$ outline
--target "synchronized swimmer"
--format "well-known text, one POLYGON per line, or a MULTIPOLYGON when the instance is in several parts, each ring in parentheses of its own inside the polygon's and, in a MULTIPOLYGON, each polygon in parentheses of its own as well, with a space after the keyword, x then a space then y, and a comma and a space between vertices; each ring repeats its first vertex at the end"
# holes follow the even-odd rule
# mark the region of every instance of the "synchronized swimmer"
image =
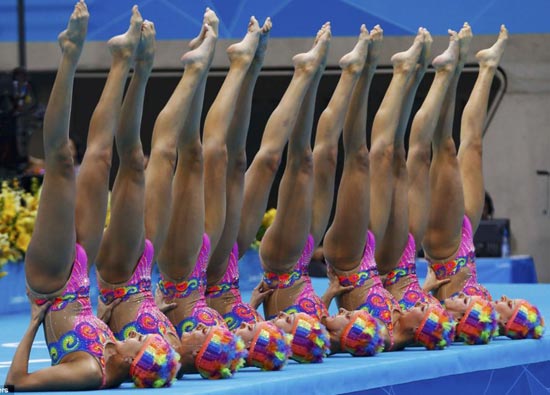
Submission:
POLYGON ((500 333, 513 339, 541 338, 545 324, 538 309, 526 300, 502 297, 496 301, 477 280, 473 239, 483 210, 482 135, 491 83, 509 37, 503 24, 495 45, 476 54, 480 72, 462 116, 459 151, 451 137, 457 87, 473 35, 467 22, 458 33, 449 29, 449 47, 431 62, 436 74, 424 102, 413 118, 407 153, 404 139, 416 92, 430 62, 432 37, 426 28, 420 28, 410 48, 392 56, 393 77, 374 119, 369 152, 366 129, 368 95, 383 43, 383 28, 361 26, 355 47, 340 59, 341 77, 318 123, 313 150, 310 144, 317 90, 326 64, 331 38, 331 24, 322 25, 310 50, 293 57, 294 73, 286 91, 265 126, 260 147, 247 170, 245 152, 255 85, 263 64, 272 23, 268 17, 262 25, 251 16, 243 40, 228 47, 229 71, 207 114, 201 141, 200 122, 207 78, 217 42, 219 20, 213 10, 205 9, 201 30, 181 59, 185 71, 155 123, 149 164, 145 170, 140 128, 147 82, 152 72, 156 45, 154 23, 143 19, 137 6, 133 6, 128 31, 107 41, 112 61, 104 89, 90 121, 86 154, 76 177, 69 145, 69 123, 75 74, 86 37, 89 15, 85 0, 79 0, 59 40, 62 55, 44 119, 45 175, 35 227, 25 260, 27 289, 31 305, 31 323, 15 353, 5 382, 22 391, 111 389, 130 379, 138 387, 167 387, 188 372, 210 379, 229 378, 245 365, 267 370, 281 370, 290 358, 300 363, 318 363, 334 352, 366 357, 415 345, 442 350, 455 341, 483 345, 500 333), (248 304, 242 300, 239 288, 238 261, 253 240, 267 206, 268 197, 287 145, 287 160, 279 189, 277 215, 263 238, 259 253, 264 275, 248 304), (313 253, 323 239, 330 286, 323 296, 315 295, 307 270, 313 253), (29 354, 38 329, 43 324, 52 366, 29 374, 29 354), (333 222, 328 224, 334 196, 338 143, 342 134, 345 157, 333 222), (120 162, 112 193, 110 224, 104 229, 108 203, 113 138, 120 162), (429 273, 423 288, 417 281, 415 259, 421 246, 429 260, 429 273), (97 317, 91 308, 89 270, 96 270, 100 294, 97 317), (152 285, 151 268, 157 261, 162 278, 152 285), (327 309, 334 298, 341 310, 331 317, 327 309), (133 73, 125 95, 125 84, 131 68, 133 73))

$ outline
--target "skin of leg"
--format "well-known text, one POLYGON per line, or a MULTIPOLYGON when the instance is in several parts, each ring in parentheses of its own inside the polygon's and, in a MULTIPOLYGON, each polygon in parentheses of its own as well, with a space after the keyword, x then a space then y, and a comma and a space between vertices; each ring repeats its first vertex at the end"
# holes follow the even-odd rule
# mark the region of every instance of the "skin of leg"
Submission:
POLYGON ((316 69, 303 62, 308 54, 300 54, 293 58, 295 70, 291 81, 278 105, 271 115, 265 127, 260 147, 245 175, 243 203, 237 241, 240 255, 244 254, 255 237, 266 209, 270 190, 281 161, 282 153, 297 120, 302 103, 315 75, 316 69))
POLYGON ((263 267, 268 271, 285 272, 292 269, 300 257, 310 231, 312 212, 311 208, 313 196, 313 166, 311 146, 311 136, 317 89, 323 71, 329 35, 329 30, 322 33, 314 48, 317 68, 314 79, 304 98, 289 141, 286 167, 280 184, 277 205, 277 213, 273 223, 267 230, 262 240, 260 248, 260 255, 263 267))
MULTIPOLYGON (((144 215, 144 192, 145 184, 143 152, 140 137, 140 128, 146 87, 152 68, 152 61, 154 57, 154 44, 148 60, 142 61, 138 49, 133 75, 121 109, 120 123, 115 136, 116 146, 120 162, 111 197, 111 219, 103 238, 98 256, 97 268, 102 277, 106 282, 117 283, 125 281, 131 276, 138 260, 143 252, 145 240, 144 215)), ((142 29, 142 41, 146 36, 154 43, 154 26, 149 22, 144 22, 142 29)))
MULTIPOLYGON (((112 56, 112 64, 102 94, 91 118, 88 135, 86 152, 82 162, 77 180, 76 222, 77 238, 88 254, 88 264, 90 265, 94 262, 103 234, 108 201, 109 183, 112 155, 113 137, 119 122, 121 105, 126 81, 131 64, 133 52, 133 44, 128 45, 126 35, 113 37, 108 43, 112 56)), ((141 24, 142 19, 136 6, 133 10, 132 24, 141 24)))
POLYGON ((85 2, 78 2, 70 18, 67 29, 60 34, 58 38, 62 51, 62 55, 45 114, 43 131, 44 137, 45 165, 46 173, 43 183, 39 207, 34 230, 27 252, 25 262, 25 270, 27 282, 34 291, 42 293, 50 293, 60 290, 64 285, 70 273, 75 251, 74 248, 76 240, 75 225, 75 206, 76 194, 73 162, 69 147, 69 123, 74 80, 75 73, 86 35, 89 16, 85 2))
POLYGON ((334 219, 325 236, 323 248, 325 256, 332 266, 340 270, 350 270, 356 267, 362 256, 369 222, 370 200, 369 169, 369 155, 366 143, 366 130, 368 95, 372 79, 377 66, 379 50, 382 38, 382 30, 376 26, 371 32, 371 42, 366 63, 353 91, 344 126, 343 136, 345 156, 342 176, 339 187, 334 219))
POLYGON ((315 246, 320 243, 326 231, 333 203, 335 178, 338 150, 338 143, 354 88, 364 67, 369 43, 368 29, 362 24, 359 39, 354 49, 340 60, 342 71, 339 81, 327 106, 321 115, 318 123, 313 154, 314 180, 314 189, 312 207, 312 219, 310 232, 313 236, 315 246))
POLYGON ((407 161, 407 171, 409 175, 408 201, 409 217, 409 231, 414 237, 416 245, 419 249, 427 226, 430 203, 430 194, 429 173, 431 157, 431 142, 448 88, 455 71, 456 64, 458 57, 458 43, 454 44, 451 42, 449 48, 439 57, 435 59, 433 63, 436 68, 436 73, 429 91, 421 107, 415 115, 411 128, 411 133, 409 143, 409 151, 407 161))
POLYGON ((461 178, 456 153, 456 148, 452 135, 452 131, 455 109, 456 92, 459 78, 468 51, 471 34, 470 27, 466 25, 459 33, 459 45, 460 49, 459 60, 445 97, 434 135, 432 145, 433 154, 430 169, 430 194, 431 198, 428 223, 422 243, 426 255, 434 259, 446 259, 455 254, 460 244, 462 224, 464 215, 464 198, 461 178))
POLYGON ((246 167, 246 152, 245 148, 250 119, 254 87, 260 72, 265 54, 269 32, 271 28, 271 21, 268 17, 262 28, 260 39, 253 61, 248 70, 239 94, 234 114, 228 131, 226 144, 228 155, 228 161, 226 191, 226 215, 224 227, 220 240, 210 259, 207 272, 208 284, 214 284, 220 280, 225 273, 228 262, 228 257, 238 236, 239 225, 241 221, 241 214, 244 192, 244 182, 246 167))
POLYGON ((458 159, 464 192, 465 211, 471 222, 473 231, 477 230, 483 209, 485 192, 482 168, 482 147, 483 131, 485 124, 490 90, 493 78, 503 53, 508 36, 507 29, 503 25, 498 40, 493 47, 477 53, 480 66, 479 74, 469 99, 465 107, 461 121, 461 141, 458 154, 458 159))
POLYGON ((394 183, 392 195, 391 209, 387 227, 383 239, 376 245, 376 260, 379 271, 383 275, 395 268, 408 240, 408 228, 409 222, 407 204, 408 177, 406 165, 406 156, 404 142, 404 136, 418 87, 421 82, 426 70, 430 53, 431 38, 424 28, 423 33, 424 37, 423 46, 418 63, 412 76, 405 90, 405 96, 394 143, 393 171, 394 183))
POLYGON ((392 79, 374 120, 371 140, 370 163, 370 186, 371 190, 370 209, 370 228, 374 235, 377 242, 381 241, 385 233, 389 218, 393 198, 394 174, 393 160, 395 149, 395 137, 399 124, 401 111, 405 100, 403 93, 414 71, 423 47, 423 32, 419 30, 414 43, 407 51, 394 55, 391 60, 394 65, 394 71, 392 79))
POLYGON ((212 250, 216 247, 224 228, 226 213, 226 186, 228 154, 226 145, 227 135, 237 103, 237 99, 259 42, 260 28, 256 20, 253 16, 250 20, 247 34, 242 41, 229 47, 227 52, 230 59, 230 69, 219 92, 210 108, 205 121, 203 137, 204 169, 205 228, 210 239, 212 250))
POLYGON ((203 166, 200 139, 200 120, 208 71, 214 52, 217 36, 212 30, 206 34, 201 44, 182 58, 186 64, 185 71, 177 87, 156 121, 153 136, 152 153, 146 176, 146 233, 148 238, 154 241, 155 250, 159 252, 158 264, 162 272, 173 279, 179 279, 185 276, 189 270, 188 266, 194 263, 200 248, 204 225, 203 166), (189 210, 194 210, 194 215, 188 219, 193 222, 188 226, 181 226, 181 219, 189 216, 189 210), (172 199, 182 199, 186 204, 171 205, 172 199), (178 167, 174 176, 174 168, 178 154, 178 167), (174 185, 172 188, 172 177, 174 177, 174 185))

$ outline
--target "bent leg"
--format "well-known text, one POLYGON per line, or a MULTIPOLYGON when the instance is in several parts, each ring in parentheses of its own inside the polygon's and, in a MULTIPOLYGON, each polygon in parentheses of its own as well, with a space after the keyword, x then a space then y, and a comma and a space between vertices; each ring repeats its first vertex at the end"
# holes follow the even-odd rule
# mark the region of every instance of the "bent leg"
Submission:
POLYGON ((60 34, 58 39, 62 50, 62 56, 48 103, 44 119, 44 128, 45 174, 34 231, 27 252, 25 262, 25 271, 28 285, 35 291, 41 293, 51 293, 61 289, 69 276, 75 252, 74 248, 76 240, 75 227, 75 203, 76 195, 73 162, 69 147, 69 124, 74 77, 86 35, 89 16, 86 4, 82 0, 76 4, 68 23, 67 29, 60 34))
POLYGON ((479 74, 467 104, 465 106, 461 122, 461 140, 458 155, 458 159, 464 192, 465 211, 471 222, 473 232, 477 230, 483 209, 485 192, 482 168, 482 147, 483 131, 485 124, 490 90, 494 75, 504 51, 508 37, 508 33, 503 24, 497 41, 491 48, 481 51, 476 54, 480 67, 479 74))

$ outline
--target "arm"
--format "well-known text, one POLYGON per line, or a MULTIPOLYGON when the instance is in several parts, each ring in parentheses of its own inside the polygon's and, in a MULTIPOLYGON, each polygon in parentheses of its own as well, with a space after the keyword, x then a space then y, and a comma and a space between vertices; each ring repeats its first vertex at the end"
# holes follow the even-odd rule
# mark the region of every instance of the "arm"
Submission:
POLYGON ((268 288, 266 284, 262 280, 253 290, 251 295, 250 302, 251 307, 257 310, 267 297, 273 293, 274 289, 268 288))
POLYGON ((329 280, 329 286, 321 298, 327 309, 329 308, 332 300, 337 296, 350 291, 355 287, 351 286, 344 286, 340 285, 338 278, 330 265, 327 265, 327 276, 329 280))
POLYGON ((438 281, 432 268, 428 267, 428 271, 424 283, 422 287, 425 292, 427 293, 434 292, 434 293, 443 285, 449 282, 450 282, 450 278, 439 280, 438 281))

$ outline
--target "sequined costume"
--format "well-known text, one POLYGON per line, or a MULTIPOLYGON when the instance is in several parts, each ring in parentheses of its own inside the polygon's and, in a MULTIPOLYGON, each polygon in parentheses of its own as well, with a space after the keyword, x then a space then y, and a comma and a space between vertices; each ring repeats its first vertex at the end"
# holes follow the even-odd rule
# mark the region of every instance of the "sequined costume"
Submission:
POLYGON ((281 274, 279 273, 264 271, 263 280, 269 288, 276 289, 267 299, 264 303, 264 311, 268 320, 273 318, 281 311, 288 313, 299 312, 303 312, 315 317, 320 320, 329 314, 324 304, 314 290, 308 272, 308 268, 314 249, 314 240, 312 235, 309 235, 300 258, 291 272, 281 274))
POLYGON ((444 279, 456 275, 459 271, 464 270, 469 272, 469 275, 461 289, 449 297, 456 296, 460 291, 469 296, 480 296, 488 300, 493 300, 487 289, 478 282, 475 261, 475 247, 473 241, 473 233, 471 223, 468 217, 465 215, 463 221, 461 242, 456 253, 452 259, 442 261, 433 259, 426 257, 438 280, 444 279))
POLYGON ((146 239, 144 251, 138 262, 130 279, 120 284, 111 284, 103 280, 97 272, 98 283, 100 290, 100 302, 108 305, 116 299, 121 299, 122 303, 113 309, 109 324, 117 339, 122 340, 126 339, 131 330, 142 334, 160 334, 167 340, 175 344, 174 339, 180 340, 175 329, 169 320, 158 308, 153 297, 151 289, 151 273, 154 250, 151 242, 146 239))
POLYGON ((354 289, 338 298, 340 307, 344 307, 348 310, 366 310, 374 317, 382 321, 387 328, 391 343, 393 344, 393 329, 392 312, 395 310, 400 310, 399 304, 391 294, 384 288, 379 275, 374 256, 375 246, 375 239, 373 233, 368 230, 367 240, 361 261, 359 267, 350 271, 342 271, 334 269, 342 286, 353 286, 354 289))
POLYGON ((398 301, 402 310, 408 310, 413 307, 417 302, 439 304, 438 300, 431 295, 423 291, 419 283, 416 271, 416 244, 413 236, 409 232, 408 241, 396 268, 389 272, 384 280, 384 287, 388 288, 400 282, 405 282, 404 291, 400 289, 396 291, 403 294, 398 301))
POLYGON ((106 342, 115 342, 113 334, 107 325, 93 313, 89 297, 90 283, 87 271, 87 257, 83 248, 77 244, 75 248, 75 257, 69 279, 61 291, 47 295, 37 293, 27 286, 31 300, 39 306, 49 301, 53 302, 44 320, 44 330, 48 349, 53 365, 57 365, 69 354, 76 352, 85 352, 94 357, 100 365, 103 375, 102 387, 105 387, 105 362, 103 353, 106 342))
POLYGON ((247 303, 243 302, 239 288, 239 274, 238 259, 239 255, 238 244, 235 243, 229 257, 228 265, 225 274, 217 284, 207 287, 206 294, 207 303, 211 306, 215 303, 217 309, 223 317, 230 330, 236 329, 243 323, 253 323, 263 321, 263 319, 255 309, 247 303))
POLYGON ((226 326, 223 318, 217 311, 207 306, 205 297, 206 287, 206 271, 210 247, 210 241, 206 233, 204 234, 201 249, 194 268, 190 275, 185 279, 178 282, 168 278, 165 274, 161 273, 161 278, 159 282, 159 290, 165 302, 169 303, 173 302, 177 303, 177 307, 166 314, 175 326, 178 334, 181 338, 182 333, 192 331, 200 323, 209 326, 213 326, 217 325, 226 326))

